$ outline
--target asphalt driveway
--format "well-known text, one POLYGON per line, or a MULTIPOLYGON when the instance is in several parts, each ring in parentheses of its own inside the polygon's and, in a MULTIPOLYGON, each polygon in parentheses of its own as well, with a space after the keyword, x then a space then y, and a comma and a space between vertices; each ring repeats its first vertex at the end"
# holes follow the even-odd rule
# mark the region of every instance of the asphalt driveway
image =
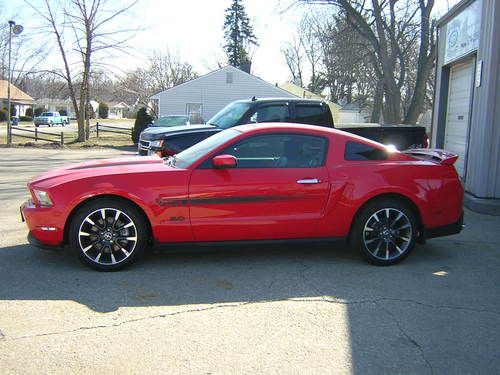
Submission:
POLYGON ((20 222, 19 206, 27 194, 26 183, 30 177, 44 170, 71 162, 128 154, 118 150, 0 149, 0 196, 2 204, 0 219, 0 373, 88 373, 285 374, 369 373, 454 374, 474 373, 497 374, 500 367, 500 218, 466 212, 467 227, 460 235, 428 241, 426 246, 419 245, 411 256, 400 265, 382 268, 368 265, 343 245, 268 246, 212 249, 204 252, 154 253, 124 272, 100 273, 84 268, 70 253, 41 251, 26 244, 26 226, 20 222))

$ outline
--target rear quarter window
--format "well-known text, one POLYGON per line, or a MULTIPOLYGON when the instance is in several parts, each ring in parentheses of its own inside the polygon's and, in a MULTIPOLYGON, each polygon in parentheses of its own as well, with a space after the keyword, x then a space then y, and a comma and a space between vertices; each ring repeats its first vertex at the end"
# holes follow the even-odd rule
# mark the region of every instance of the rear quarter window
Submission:
POLYGON ((322 105, 302 104, 296 104, 295 109, 295 122, 300 123, 315 125, 322 125, 324 126, 329 124, 326 108, 322 105))
POLYGON ((345 148, 344 159, 350 161, 357 161, 380 160, 387 160, 388 155, 386 151, 382 149, 371 146, 361 143, 350 141, 348 141, 345 148))

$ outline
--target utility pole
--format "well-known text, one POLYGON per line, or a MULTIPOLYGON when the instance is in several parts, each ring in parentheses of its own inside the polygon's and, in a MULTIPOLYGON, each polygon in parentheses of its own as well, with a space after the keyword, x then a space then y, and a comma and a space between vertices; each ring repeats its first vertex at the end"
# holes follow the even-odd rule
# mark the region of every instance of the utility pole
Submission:
POLYGON ((7 110, 8 114, 7 123, 7 144, 9 147, 12 143, 11 115, 11 83, 12 79, 11 60, 11 45, 12 33, 19 35, 23 31, 23 27, 20 25, 16 25, 15 21, 9 19, 8 24, 9 22, 8 58, 8 86, 7 90, 8 94, 8 106, 7 110))

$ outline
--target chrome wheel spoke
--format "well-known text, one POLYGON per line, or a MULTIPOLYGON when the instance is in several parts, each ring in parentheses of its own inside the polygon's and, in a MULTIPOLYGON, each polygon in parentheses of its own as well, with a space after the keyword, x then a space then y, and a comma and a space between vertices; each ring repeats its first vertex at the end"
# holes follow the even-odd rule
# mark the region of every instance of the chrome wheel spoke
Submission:
POLYGON ((78 233, 78 239, 80 248, 84 255, 93 262, 102 265, 115 265, 122 262, 130 257, 133 253, 138 241, 138 234, 136 225, 132 219, 124 212, 115 208, 101 208, 90 213, 82 221, 78 233))
POLYGON ((406 252, 410 245, 413 234, 412 231, 412 225, 407 215, 399 209, 387 207, 374 212, 366 221, 363 230, 363 240, 365 249, 374 257, 383 260, 391 260, 399 257, 406 252))

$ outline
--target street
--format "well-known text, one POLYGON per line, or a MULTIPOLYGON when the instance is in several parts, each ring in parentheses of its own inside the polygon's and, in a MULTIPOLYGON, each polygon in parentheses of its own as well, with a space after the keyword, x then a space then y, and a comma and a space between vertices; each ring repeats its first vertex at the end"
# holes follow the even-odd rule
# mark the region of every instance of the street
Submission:
POLYGON ((0 220, 0 374, 67 373, 268 374, 392 374, 462 374, 466 373, 497 374, 500 366, 500 218, 466 211, 466 228, 458 235, 429 240, 426 245, 420 245, 400 266, 373 267, 345 245, 337 244, 211 248, 202 252, 153 253, 123 272, 101 273, 83 267, 71 253, 38 250, 26 242, 27 228, 20 220, 19 205, 27 198, 26 182, 37 173, 72 162, 132 154, 114 149, 62 149, 0 148, 0 197, 3 203, 0 220))

